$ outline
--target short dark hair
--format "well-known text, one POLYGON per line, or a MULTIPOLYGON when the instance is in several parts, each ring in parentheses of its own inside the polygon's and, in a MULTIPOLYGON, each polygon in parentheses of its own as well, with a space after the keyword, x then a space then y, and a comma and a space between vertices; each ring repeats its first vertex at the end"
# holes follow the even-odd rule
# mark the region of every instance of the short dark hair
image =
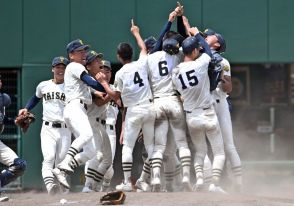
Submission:
POLYGON ((125 60, 130 60, 132 59, 133 51, 133 50, 130 44, 128 43, 123 42, 119 44, 117 48, 117 53, 122 60, 127 61, 125 60))

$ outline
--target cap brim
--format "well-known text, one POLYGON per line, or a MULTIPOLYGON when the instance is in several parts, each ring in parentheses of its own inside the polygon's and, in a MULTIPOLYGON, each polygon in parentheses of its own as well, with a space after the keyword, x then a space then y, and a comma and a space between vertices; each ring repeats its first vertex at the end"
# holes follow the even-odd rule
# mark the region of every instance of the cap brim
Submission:
POLYGON ((203 33, 205 32, 199 31, 200 35, 205 38, 207 37, 207 34, 203 33))
POLYGON ((90 47, 89 45, 84 45, 82 46, 81 46, 75 49, 74 51, 88 50, 90 47))

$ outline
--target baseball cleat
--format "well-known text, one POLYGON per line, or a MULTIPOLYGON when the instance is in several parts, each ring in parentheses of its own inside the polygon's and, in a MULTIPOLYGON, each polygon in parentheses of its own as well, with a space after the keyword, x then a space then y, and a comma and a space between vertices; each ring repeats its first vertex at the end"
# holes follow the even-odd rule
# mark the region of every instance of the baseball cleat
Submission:
POLYGON ((185 176, 184 175, 182 182, 184 188, 183 188, 185 192, 191 192, 192 191, 192 187, 191 186, 189 177, 185 176))
POLYGON ((6 197, 0 197, 0 202, 4 202, 9 201, 9 198, 5 196, 6 197))
POLYGON ((151 190, 150 186, 149 185, 149 184, 144 181, 140 179, 139 178, 136 182, 135 186, 137 187, 137 191, 140 192, 150 192, 151 190))
POLYGON ((128 192, 131 192, 133 190, 132 185, 130 182, 124 183, 123 181, 121 184, 116 186, 116 190, 128 192))
POLYGON ((47 190, 49 195, 54 195, 58 193, 60 188, 59 187, 57 184, 53 183, 50 185, 49 185, 47 190))
POLYGON ((57 168, 59 168, 59 169, 64 171, 68 174, 70 174, 74 173, 74 171, 70 166, 70 165, 66 163, 62 163, 58 165, 57 164, 57 168))
POLYGON ((208 188, 209 192, 213 192, 223 194, 227 194, 225 195, 229 194, 225 191, 219 186, 215 186, 214 184, 210 184, 209 189, 208 188))
POLYGON ((90 187, 85 186, 84 188, 83 186, 82 193, 91 193, 95 191, 89 188, 90 187))
POLYGON ((70 189, 70 187, 66 179, 66 173, 57 168, 54 168, 52 171, 53 175, 56 177, 60 184, 64 186, 65 188, 70 189))
POLYGON ((198 178, 194 186, 193 187, 193 191, 200 191, 204 190, 204 180, 202 178, 198 178))

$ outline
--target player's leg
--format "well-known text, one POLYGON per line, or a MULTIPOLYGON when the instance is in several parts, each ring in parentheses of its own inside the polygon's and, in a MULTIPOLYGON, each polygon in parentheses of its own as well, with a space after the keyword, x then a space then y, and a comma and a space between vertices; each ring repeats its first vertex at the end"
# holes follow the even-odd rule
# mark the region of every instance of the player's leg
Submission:
POLYGON ((204 118, 206 121, 205 127, 206 131, 206 135, 210 143, 212 150, 213 154, 212 175, 212 183, 209 187, 210 192, 211 191, 224 193, 220 187, 219 186, 220 179, 222 172, 225 160, 223 141, 218 121, 217 117, 215 113, 214 108, 212 108, 204 111, 205 115, 204 118))
POLYGON ((131 176, 131 172, 133 163, 133 159, 132 155, 135 144, 140 130, 142 126, 142 121, 144 114, 140 113, 135 107, 128 107, 128 108, 125 119, 125 123, 122 152, 122 165, 124 176, 124 180, 122 184, 116 186, 116 190, 132 191, 131 176))
POLYGON ((191 153, 187 143, 186 132, 186 125, 185 118, 183 110, 182 105, 178 100, 174 101, 173 102, 173 109, 170 110, 173 111, 172 116, 169 117, 171 136, 173 136, 175 140, 175 142, 179 151, 179 155, 182 166, 183 173, 183 177, 182 182, 185 190, 190 190, 190 177, 191 157, 191 153))
POLYGON ((58 155, 57 151, 58 143, 61 137, 58 133, 58 129, 43 125, 41 131, 41 149, 43 157, 42 168, 42 175, 48 194, 53 195, 57 193, 59 189, 58 185, 54 183, 54 176, 52 172, 53 167, 54 169, 55 159, 56 155, 58 155))
POLYGON ((26 161, 18 157, 16 153, 2 142, 1 140, 0 143, 0 151, 1 157, 0 162, 9 168, 2 170, 2 172, 0 174, 0 183, 1 183, 0 187, 2 187, 15 180, 20 176, 23 175, 24 172, 26 168, 26 161))
POLYGON ((67 105, 66 106, 64 110, 64 118, 68 126, 76 131, 74 131, 76 138, 72 143, 64 159, 58 166, 58 168, 65 171, 69 173, 72 173, 73 171, 70 165, 73 159, 79 152, 83 147, 85 145, 91 140, 93 136, 93 132, 87 115, 86 110, 82 104, 81 105, 79 101, 73 101, 67 105))
POLYGON ((242 183, 242 167, 240 158, 234 143, 233 137, 232 126, 231 117, 227 101, 224 99, 215 105, 220 126, 223 139, 224 143, 224 147, 227 159, 230 163, 235 179, 236 189, 240 189, 241 191, 242 183))

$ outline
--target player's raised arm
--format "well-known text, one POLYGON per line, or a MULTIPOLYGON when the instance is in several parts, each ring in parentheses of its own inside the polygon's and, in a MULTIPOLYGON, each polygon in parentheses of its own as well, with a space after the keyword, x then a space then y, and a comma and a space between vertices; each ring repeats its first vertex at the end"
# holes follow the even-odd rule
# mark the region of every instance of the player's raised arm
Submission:
POLYGON ((140 55, 143 54, 147 55, 145 54, 147 54, 147 49, 143 40, 140 34, 140 32, 139 27, 134 24, 134 20, 132 18, 131 21, 131 31, 135 38, 137 42, 138 46, 140 49, 140 55))

